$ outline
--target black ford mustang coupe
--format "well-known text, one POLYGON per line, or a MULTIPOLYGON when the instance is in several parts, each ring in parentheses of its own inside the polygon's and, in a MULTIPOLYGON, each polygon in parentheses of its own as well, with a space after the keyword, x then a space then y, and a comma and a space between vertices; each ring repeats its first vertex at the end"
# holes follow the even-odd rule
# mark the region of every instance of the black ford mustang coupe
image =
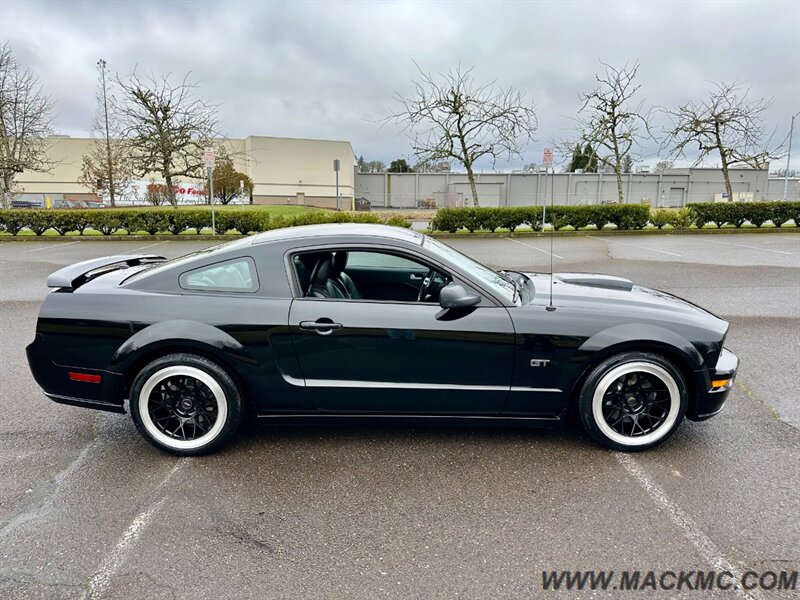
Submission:
POLYGON ((151 255, 112 256, 79 263, 54 272, 46 282, 53 289, 42 306, 34 342, 27 349, 30 369, 47 396, 56 402, 123 413, 126 399, 137 428, 155 446, 181 456, 213 452, 232 437, 246 414, 265 421, 292 422, 352 417, 530 424, 552 428, 574 412, 592 438, 606 447, 628 451, 645 450, 668 439, 685 416, 698 422, 720 412, 733 382, 739 360, 723 346, 729 324, 691 303, 618 277, 575 273, 550 275, 491 270, 433 238, 410 231, 378 225, 333 224, 274 230, 171 260, 151 255))

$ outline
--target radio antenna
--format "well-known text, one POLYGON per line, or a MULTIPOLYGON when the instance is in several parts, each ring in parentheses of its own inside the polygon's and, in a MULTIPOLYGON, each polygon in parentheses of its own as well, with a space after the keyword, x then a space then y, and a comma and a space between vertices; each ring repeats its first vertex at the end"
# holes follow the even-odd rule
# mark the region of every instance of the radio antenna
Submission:
MULTIPOLYGON (((549 234, 550 242, 550 274, 549 297, 549 303, 545 310, 553 312, 556 308, 553 304, 553 281, 554 277, 553 272, 553 243, 554 227, 551 222, 550 236, 549 234)), ((554 169, 551 165, 552 172, 551 173, 551 204, 550 219, 553 220, 554 192, 554 186, 555 182, 554 175, 554 169)), ((544 222, 542 226, 544 227, 544 222)))

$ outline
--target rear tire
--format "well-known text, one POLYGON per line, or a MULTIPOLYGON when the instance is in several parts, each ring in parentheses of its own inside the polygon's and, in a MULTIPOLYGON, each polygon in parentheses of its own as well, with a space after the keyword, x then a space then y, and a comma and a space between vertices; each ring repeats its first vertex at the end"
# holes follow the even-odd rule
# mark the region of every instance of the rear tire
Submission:
POLYGON ((160 449, 181 456, 196 456, 214 452, 226 443, 240 426, 243 412, 242 395, 236 383, 225 370, 211 360, 193 354, 177 353, 159 358, 145 366, 137 375, 132 384, 130 396, 130 411, 136 427, 148 442, 160 449))
POLYGON ((608 448, 621 451, 642 451, 659 445, 671 436, 680 424, 686 413, 688 396, 686 383, 680 372, 670 361, 656 354, 640 352, 627 352, 610 357, 592 370, 581 389, 579 400, 579 414, 585 430, 596 442, 608 448))

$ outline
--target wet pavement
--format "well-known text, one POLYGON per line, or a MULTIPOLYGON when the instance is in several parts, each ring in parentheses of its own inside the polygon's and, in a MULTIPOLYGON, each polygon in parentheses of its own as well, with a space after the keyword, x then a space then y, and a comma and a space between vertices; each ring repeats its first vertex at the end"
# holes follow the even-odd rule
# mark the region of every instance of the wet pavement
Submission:
MULTIPOLYGON (((44 398, 27 369, 23 348, 31 341, 47 275, 63 265, 110 253, 155 252, 172 257, 212 244, 197 241, 51 242, 1 243, 0 253, 0 598, 464 598, 621 597, 613 591, 542 591, 542 571, 588 569, 660 571, 729 570, 736 574, 800 569, 800 403, 795 379, 800 368, 800 234, 605 237, 601 232, 591 237, 558 238, 552 251, 555 271, 590 271, 621 275, 698 303, 732 323, 727 346, 741 357, 739 379, 723 412, 706 423, 686 423, 659 449, 629 456, 597 448, 577 427, 555 432, 464 427, 249 427, 222 452, 205 458, 178 459, 156 451, 139 437, 129 417, 58 405, 44 398)), ((465 252, 495 267, 547 271, 552 254, 548 239, 529 237, 445 240, 465 252)), ((784 598, 800 594, 770 590, 661 591, 656 598, 784 598)))

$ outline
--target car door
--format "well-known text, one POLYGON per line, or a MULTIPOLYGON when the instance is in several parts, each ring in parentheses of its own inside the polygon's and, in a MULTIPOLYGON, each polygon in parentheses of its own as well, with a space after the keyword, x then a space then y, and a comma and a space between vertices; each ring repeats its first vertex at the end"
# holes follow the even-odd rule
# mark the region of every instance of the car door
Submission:
POLYGON ((373 262, 374 278, 367 278, 367 266, 356 264, 347 270, 362 287, 363 299, 296 297, 290 307, 289 326, 294 346, 305 381, 288 381, 296 385, 305 385, 310 398, 319 411, 329 413, 407 414, 499 414, 508 399, 514 359, 514 329, 507 310, 486 297, 477 307, 456 312, 442 310, 438 303, 406 299, 418 293, 421 282, 410 276, 428 272, 430 267, 417 258, 399 253, 378 252, 373 262), (388 297, 385 290, 378 292, 380 299, 369 296, 376 281, 393 280, 400 284, 402 276, 415 283, 413 293, 388 297))

